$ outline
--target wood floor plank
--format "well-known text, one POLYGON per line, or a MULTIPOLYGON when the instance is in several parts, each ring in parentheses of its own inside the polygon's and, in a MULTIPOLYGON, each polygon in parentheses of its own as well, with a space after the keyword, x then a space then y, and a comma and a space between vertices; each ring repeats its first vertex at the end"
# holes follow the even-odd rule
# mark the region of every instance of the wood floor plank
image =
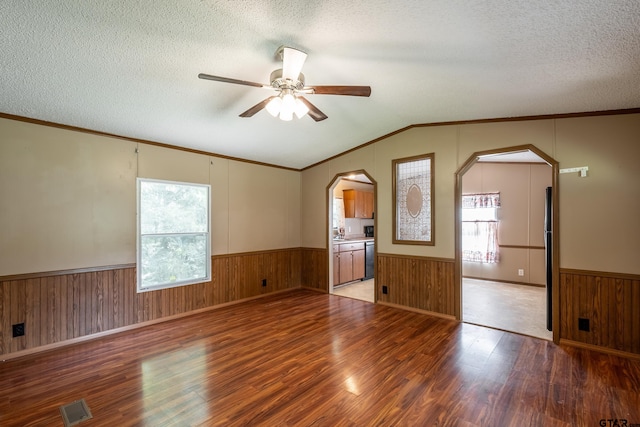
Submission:
MULTIPOLYGON (((0 363, 0 426, 61 425, 59 406, 84 398, 94 416, 81 426, 128 426, 147 425, 178 426, 243 425, 338 426, 391 425, 486 426, 553 426, 598 425, 601 419, 627 419, 629 425, 640 422, 640 362, 576 348, 563 348, 546 341, 352 299, 298 289, 87 342, 0 363)), ((154 306, 151 294, 145 300, 146 310, 171 308, 154 306)), ((106 310, 118 310, 115 304, 106 310)))

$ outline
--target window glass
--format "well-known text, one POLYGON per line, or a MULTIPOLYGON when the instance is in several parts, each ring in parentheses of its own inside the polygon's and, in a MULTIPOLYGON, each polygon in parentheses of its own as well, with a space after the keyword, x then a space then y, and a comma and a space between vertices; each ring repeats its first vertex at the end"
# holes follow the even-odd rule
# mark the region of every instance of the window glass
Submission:
POLYGON ((210 281, 210 186, 206 185, 154 180, 138 178, 138 204, 137 275, 138 291, 142 291, 210 281))
POLYGON ((497 220, 497 208, 471 208, 469 209, 462 209, 462 221, 493 221, 497 220))

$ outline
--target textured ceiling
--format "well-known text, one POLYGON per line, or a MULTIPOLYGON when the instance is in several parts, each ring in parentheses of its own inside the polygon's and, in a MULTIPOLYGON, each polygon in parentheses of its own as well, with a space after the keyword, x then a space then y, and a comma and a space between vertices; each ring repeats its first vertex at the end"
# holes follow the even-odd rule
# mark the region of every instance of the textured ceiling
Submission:
POLYGON ((619 109, 640 107, 640 0, 529 1, 525 0, 417 0, 249 1, 95 1, 5 0, 0 3, 0 112, 299 169, 407 126, 422 123, 619 109), (273 55, 279 45, 293 46, 309 53, 303 69, 308 85, 368 85, 373 88, 371 98, 317 95, 307 97, 330 118, 317 123, 307 117, 284 123, 263 111, 248 120, 237 115, 271 94, 267 90, 197 79, 198 72, 266 83, 272 70, 280 68, 273 55))

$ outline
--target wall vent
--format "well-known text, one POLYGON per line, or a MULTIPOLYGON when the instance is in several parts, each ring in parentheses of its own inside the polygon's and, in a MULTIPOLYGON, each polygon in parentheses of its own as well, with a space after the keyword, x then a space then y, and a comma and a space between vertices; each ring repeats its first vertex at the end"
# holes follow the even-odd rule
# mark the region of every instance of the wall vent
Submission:
POLYGON ((82 399, 66 405, 60 406, 60 411, 64 422, 64 426, 67 427, 75 426, 81 422, 92 418, 92 415, 84 399, 82 399))

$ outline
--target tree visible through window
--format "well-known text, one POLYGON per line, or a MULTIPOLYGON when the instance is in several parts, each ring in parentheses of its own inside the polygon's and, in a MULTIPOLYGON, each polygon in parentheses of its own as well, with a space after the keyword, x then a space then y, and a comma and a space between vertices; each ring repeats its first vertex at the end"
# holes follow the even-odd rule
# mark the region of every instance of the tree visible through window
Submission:
POLYGON ((211 276, 210 245, 210 185, 205 185, 137 178, 138 212, 137 265, 137 286, 139 292, 161 288, 165 288, 209 281, 211 276))

